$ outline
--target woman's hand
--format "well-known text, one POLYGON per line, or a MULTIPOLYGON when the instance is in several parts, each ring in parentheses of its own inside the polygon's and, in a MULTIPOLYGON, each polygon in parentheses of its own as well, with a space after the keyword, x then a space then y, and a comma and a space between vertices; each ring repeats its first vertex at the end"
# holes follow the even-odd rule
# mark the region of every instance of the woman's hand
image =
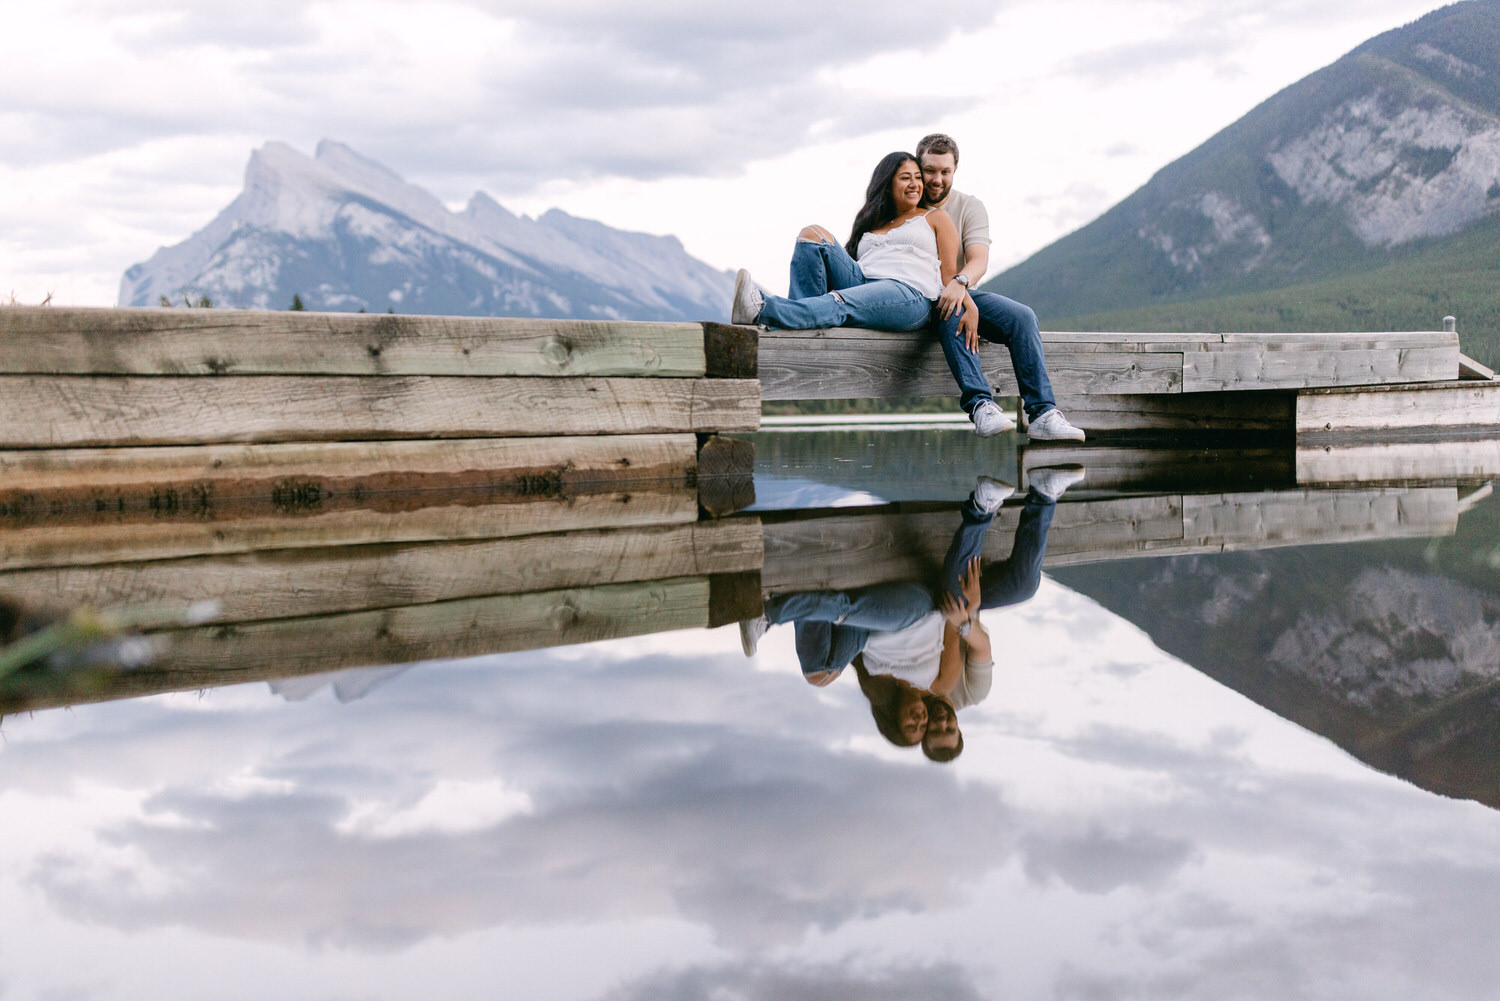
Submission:
POLYGON ((972 611, 972 615, 977 615, 981 595, 980 572, 980 557, 976 556, 969 562, 961 582, 964 599, 966 604, 972 611))
POLYGON ((977 354, 980 340, 978 332, 978 322, 979 318, 977 308, 967 290, 964 290, 965 303, 959 322, 959 332, 970 352, 977 354))

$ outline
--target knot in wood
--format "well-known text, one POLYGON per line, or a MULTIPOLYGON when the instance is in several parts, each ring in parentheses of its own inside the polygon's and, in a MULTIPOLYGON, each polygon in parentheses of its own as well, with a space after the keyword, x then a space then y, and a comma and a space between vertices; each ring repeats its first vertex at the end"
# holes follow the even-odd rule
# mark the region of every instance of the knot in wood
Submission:
POLYGON ((559 367, 565 367, 573 355, 573 346, 562 338, 554 335, 546 340, 541 349, 542 356, 559 367))
POLYGON ((549 616, 549 621, 553 629, 560 631, 576 624, 581 618, 580 611, 569 597, 553 608, 549 616))

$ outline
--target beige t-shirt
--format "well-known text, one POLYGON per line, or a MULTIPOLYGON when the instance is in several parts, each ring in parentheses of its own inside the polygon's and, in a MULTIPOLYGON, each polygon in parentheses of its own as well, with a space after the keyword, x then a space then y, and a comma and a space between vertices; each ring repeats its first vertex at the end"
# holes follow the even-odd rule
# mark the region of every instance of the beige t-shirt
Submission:
POLYGON ((960 246, 957 263, 958 270, 962 272, 966 263, 965 247, 977 244, 989 247, 992 243, 987 212, 981 201, 975 197, 955 190, 951 190, 941 207, 954 222, 960 237, 960 246))

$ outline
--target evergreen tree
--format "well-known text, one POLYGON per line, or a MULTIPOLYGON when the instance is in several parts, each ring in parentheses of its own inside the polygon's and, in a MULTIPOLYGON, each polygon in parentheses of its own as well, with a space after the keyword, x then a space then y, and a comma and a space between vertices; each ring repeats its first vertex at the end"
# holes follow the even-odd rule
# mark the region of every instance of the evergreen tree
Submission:
POLYGON ((305 307, 299 295, 295 293, 290 308, 293 311, 304 311, 305 307))

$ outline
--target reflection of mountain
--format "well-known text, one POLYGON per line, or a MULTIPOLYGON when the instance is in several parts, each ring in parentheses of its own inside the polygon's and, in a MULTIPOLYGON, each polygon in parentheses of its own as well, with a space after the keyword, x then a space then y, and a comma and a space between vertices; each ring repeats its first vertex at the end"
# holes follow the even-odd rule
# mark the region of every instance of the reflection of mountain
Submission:
POLYGON ((1492 723, 1500 709, 1500 583, 1492 566, 1494 529, 1500 506, 1492 502, 1466 516, 1453 540, 1388 542, 1201 556, 1058 569, 1056 577, 1145 629, 1162 648, 1273 711, 1331 739, 1364 761, 1440 793, 1474 799, 1500 809, 1500 733, 1492 723))

